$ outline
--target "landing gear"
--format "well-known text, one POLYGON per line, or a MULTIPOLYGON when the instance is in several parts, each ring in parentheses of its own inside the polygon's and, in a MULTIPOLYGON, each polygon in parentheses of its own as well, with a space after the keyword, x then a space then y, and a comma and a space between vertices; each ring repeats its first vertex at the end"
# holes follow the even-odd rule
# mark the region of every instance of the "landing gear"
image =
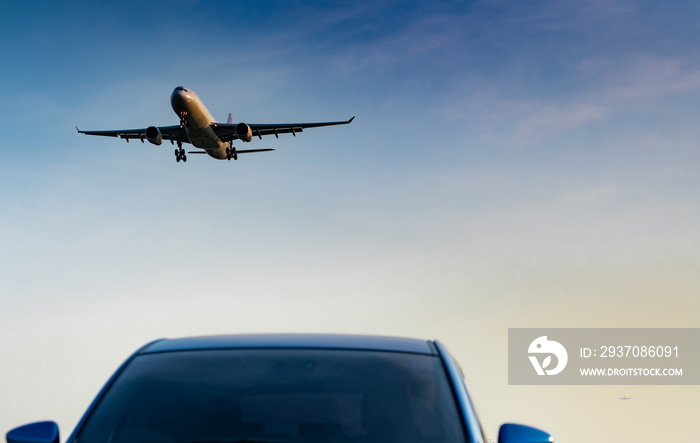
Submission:
POLYGON ((185 150, 181 147, 179 149, 175 149, 174 151, 177 163, 181 161, 186 162, 187 158, 185 150))
POLYGON ((187 112, 185 111, 181 111, 179 115, 180 115, 180 128, 184 127, 185 123, 185 119, 187 115, 187 112))
POLYGON ((232 158, 235 160, 239 159, 238 158, 237 152, 235 147, 231 146, 226 149, 226 157, 229 162, 232 158))

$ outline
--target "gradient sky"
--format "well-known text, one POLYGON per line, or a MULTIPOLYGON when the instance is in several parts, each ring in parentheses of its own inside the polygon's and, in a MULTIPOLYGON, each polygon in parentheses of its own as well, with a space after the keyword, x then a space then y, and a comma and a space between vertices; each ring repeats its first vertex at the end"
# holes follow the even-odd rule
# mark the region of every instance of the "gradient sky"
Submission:
POLYGON ((693 1, 662 2, 625 0, 559 1, 182 1, 148 2, 4 2, 0 8, 2 98, 0 188, 0 432, 36 420, 56 419, 65 438, 108 376, 137 347, 157 337, 253 332, 341 332, 398 335, 441 339, 461 363, 486 432, 495 439, 499 424, 510 420, 542 427, 560 442, 655 442, 694 439, 700 414, 700 389, 696 386, 521 387, 507 385, 507 329, 515 327, 700 327, 700 4, 693 1), (357 119, 350 125, 252 141, 250 148, 273 147, 277 152, 245 155, 233 163, 193 155, 186 164, 176 163, 171 146, 78 135, 74 129, 114 129, 177 124, 168 96, 178 84, 194 89, 216 118, 255 123, 357 119))

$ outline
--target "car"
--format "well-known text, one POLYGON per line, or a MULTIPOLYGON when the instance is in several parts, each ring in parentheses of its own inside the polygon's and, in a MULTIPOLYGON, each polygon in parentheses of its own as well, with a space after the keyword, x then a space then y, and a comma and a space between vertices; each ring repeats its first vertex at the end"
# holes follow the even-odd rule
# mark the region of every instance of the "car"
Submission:
MULTIPOLYGON (((85 413, 65 443, 483 443, 487 441, 469 396, 458 364, 439 341, 373 336, 316 334, 257 334, 161 339, 147 344, 130 356, 107 382, 85 413)), ((7 443, 59 443, 59 430, 56 422, 46 421, 22 426, 6 434, 7 443)), ((549 433, 527 426, 509 423, 499 429, 499 443, 544 443, 553 441, 549 433)))

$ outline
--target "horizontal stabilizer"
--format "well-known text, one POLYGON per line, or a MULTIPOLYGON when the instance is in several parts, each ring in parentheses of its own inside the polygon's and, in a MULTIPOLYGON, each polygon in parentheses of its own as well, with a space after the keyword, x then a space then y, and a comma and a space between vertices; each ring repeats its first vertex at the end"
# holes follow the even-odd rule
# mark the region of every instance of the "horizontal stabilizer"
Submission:
POLYGON ((261 149, 243 150, 236 150, 236 153, 240 154, 247 153, 264 152, 271 151, 275 151, 275 149, 271 149, 270 148, 266 149, 261 149))

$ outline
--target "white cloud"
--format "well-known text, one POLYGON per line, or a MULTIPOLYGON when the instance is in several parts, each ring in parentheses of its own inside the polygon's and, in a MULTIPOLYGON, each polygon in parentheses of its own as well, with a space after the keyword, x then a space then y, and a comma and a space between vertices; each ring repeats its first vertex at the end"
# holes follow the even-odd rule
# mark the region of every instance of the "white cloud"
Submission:
POLYGON ((694 92, 700 90, 700 67, 696 60, 685 58, 668 58, 646 55, 637 55, 624 60, 584 60, 580 67, 588 76, 597 71, 601 82, 596 93, 600 96, 602 101, 609 103, 633 101, 643 99, 653 99, 666 96, 694 92))
POLYGON ((562 105, 544 104, 541 105, 533 103, 524 106, 519 120, 517 124, 517 131, 518 135, 523 136, 535 135, 543 132, 552 132, 581 127, 593 121, 600 120, 606 117, 607 113, 606 109, 602 106, 591 104, 575 104, 560 106, 562 105))

